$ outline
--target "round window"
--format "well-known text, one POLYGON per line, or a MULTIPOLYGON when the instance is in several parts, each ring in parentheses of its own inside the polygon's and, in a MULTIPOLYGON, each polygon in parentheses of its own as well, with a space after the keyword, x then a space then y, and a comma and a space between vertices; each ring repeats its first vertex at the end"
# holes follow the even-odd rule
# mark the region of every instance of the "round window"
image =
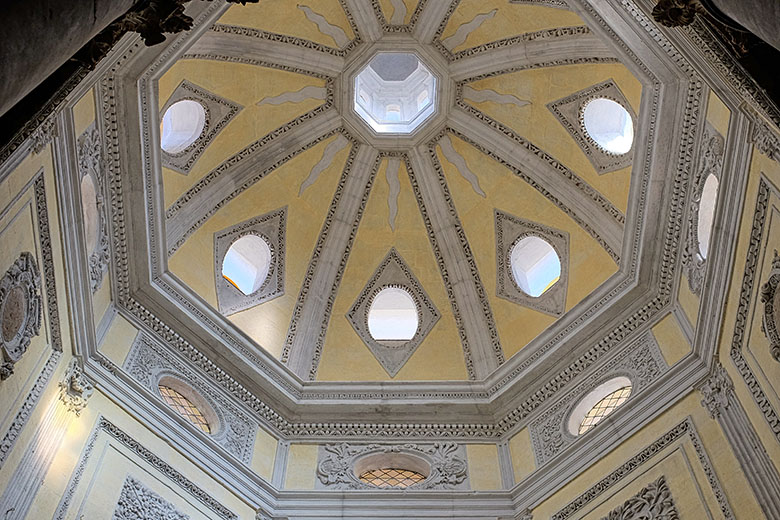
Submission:
POLYGON ((388 287, 381 290, 373 299, 369 308, 367 321, 369 332, 373 339, 377 341, 410 341, 416 333, 419 325, 419 319, 416 305, 411 295, 406 289, 394 287, 388 287))
POLYGON ((591 429, 627 401, 631 394, 632 388, 632 383, 627 377, 621 376, 609 380, 603 383, 589 393, 579 401, 570 414, 567 426, 568 431, 573 435, 580 435, 591 429))
POLYGON ((273 256, 269 245, 261 236, 250 234, 240 238, 233 243, 228 250, 223 260, 222 267, 222 277, 245 295, 250 295, 259 290, 267 278, 270 270, 273 256))
POLYGON ((164 113, 161 128, 161 149, 170 154, 176 154, 183 151, 198 139, 204 129, 206 116, 204 107, 198 102, 191 100, 181 100, 171 105, 164 113))
POLYGON ((554 249, 548 242, 537 236, 528 236, 518 241, 512 248, 510 252, 510 265, 515 282, 522 291, 533 297, 540 296, 556 283, 561 277, 561 264, 559 256, 554 249))
POLYGON ((586 132, 601 148, 610 153, 617 155, 628 153, 631 149, 634 137, 633 121, 628 111, 620 104, 612 100, 604 98, 599 98, 589 101, 585 106, 583 112, 583 121, 586 132))
POLYGON ((719 182, 716 176, 711 173, 705 180, 701 196, 698 213, 697 230, 699 253, 702 259, 706 259, 708 252, 719 186, 719 182))

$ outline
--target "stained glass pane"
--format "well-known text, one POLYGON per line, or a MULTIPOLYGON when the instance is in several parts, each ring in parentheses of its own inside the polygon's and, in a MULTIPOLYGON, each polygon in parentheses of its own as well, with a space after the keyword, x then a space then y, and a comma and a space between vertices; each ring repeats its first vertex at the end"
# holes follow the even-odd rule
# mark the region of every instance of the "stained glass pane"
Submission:
POLYGON ((183 395, 174 389, 164 385, 159 385, 159 390, 161 395, 168 405, 172 407, 177 412, 206 433, 211 433, 211 427, 201 411, 188 399, 183 395))
POLYGON ((364 483, 375 487, 384 488, 406 488, 423 481, 426 477, 420 473, 410 470, 391 468, 381 468, 367 471, 360 476, 360 480, 364 483))
POLYGON ((593 406, 582 421, 579 428, 579 434, 583 434, 597 424, 603 419, 610 414, 627 400, 631 393, 631 386, 624 386, 608 395, 593 406))

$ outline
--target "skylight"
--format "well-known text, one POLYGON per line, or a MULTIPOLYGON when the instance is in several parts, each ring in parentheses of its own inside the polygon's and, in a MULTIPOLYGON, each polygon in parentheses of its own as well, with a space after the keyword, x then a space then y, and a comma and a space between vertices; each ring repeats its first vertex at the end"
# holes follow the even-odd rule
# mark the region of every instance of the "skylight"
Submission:
POLYGON ((377 54, 355 78, 354 91, 354 109, 377 133, 411 133, 435 112, 436 78, 424 64, 414 54, 406 53, 383 52, 377 54))
POLYGON ((628 153, 631 149, 634 137, 633 122, 631 116, 623 106, 612 100, 604 98, 596 98, 587 103, 583 111, 583 122, 587 133, 600 147, 610 153, 617 155, 628 153))
POLYGON ((559 256, 550 244, 537 236, 528 236, 518 241, 513 247, 510 253, 510 263, 514 280, 522 291, 531 296, 536 297, 540 296, 560 279, 561 271, 561 265, 559 256))
POLYGON ((272 258, 272 252, 267 242, 258 235, 245 235, 232 244, 224 258, 222 266, 222 274, 224 278, 244 294, 249 295, 259 290, 267 277, 270 269, 272 258))
POLYGON ((388 287, 381 290, 374 298, 370 306, 367 319, 369 332, 375 341, 410 341, 417 332, 419 321, 416 304, 408 291, 402 288, 388 287))
POLYGON ((161 149, 170 154, 176 154, 183 151, 199 138, 204 129, 206 116, 204 107, 199 102, 184 99, 173 104, 164 112, 161 128, 161 149))

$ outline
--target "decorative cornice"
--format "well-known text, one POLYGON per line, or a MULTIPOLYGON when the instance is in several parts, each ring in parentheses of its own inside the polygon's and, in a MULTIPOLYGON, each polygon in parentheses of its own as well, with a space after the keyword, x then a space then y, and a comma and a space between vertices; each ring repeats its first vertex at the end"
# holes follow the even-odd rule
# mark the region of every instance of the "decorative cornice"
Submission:
POLYGON ((780 162, 780 137, 771 129, 767 123, 756 114, 749 111, 752 122, 749 139, 760 153, 775 161, 780 162))

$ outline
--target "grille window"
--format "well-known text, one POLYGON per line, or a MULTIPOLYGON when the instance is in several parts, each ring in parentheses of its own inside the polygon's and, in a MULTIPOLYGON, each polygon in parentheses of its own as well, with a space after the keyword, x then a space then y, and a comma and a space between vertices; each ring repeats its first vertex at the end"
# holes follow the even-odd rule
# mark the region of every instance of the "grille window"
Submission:
POLYGON ((167 404, 182 416, 206 433, 211 433, 211 426, 200 409, 191 401, 186 397, 176 390, 168 386, 163 385, 159 385, 160 394, 167 404))
POLYGON ((379 488, 406 488, 423 481, 426 477, 420 473, 410 470, 394 468, 383 468, 366 471, 360 476, 361 482, 379 488))

